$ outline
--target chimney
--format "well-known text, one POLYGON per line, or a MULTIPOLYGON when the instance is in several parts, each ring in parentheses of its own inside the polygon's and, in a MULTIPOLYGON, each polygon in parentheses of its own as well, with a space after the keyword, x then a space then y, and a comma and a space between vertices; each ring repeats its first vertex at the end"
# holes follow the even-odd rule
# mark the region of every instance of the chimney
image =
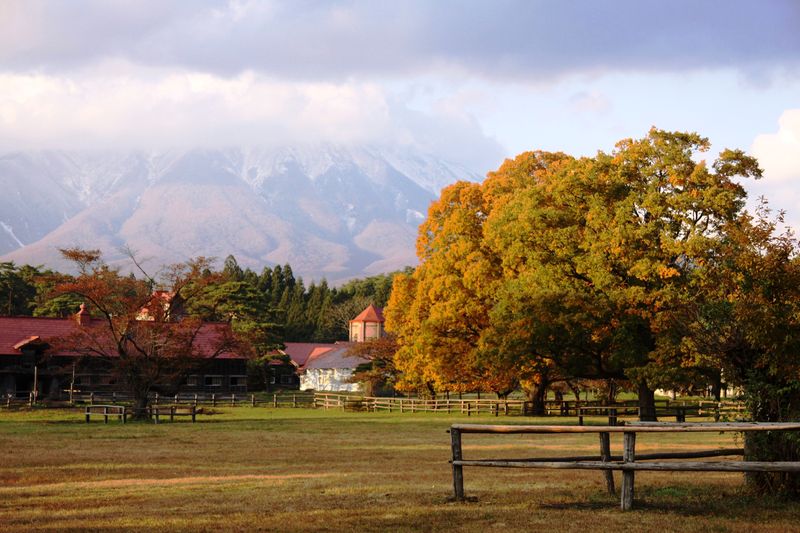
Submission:
POLYGON ((77 321, 80 326, 86 326, 90 323, 91 319, 90 313, 87 311, 85 303, 80 304, 80 309, 76 316, 77 321))

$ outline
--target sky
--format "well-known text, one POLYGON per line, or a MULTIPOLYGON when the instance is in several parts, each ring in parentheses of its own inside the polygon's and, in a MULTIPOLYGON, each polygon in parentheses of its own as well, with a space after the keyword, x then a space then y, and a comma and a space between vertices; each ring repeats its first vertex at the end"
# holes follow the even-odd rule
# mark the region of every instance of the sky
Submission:
POLYGON ((503 159, 530 149, 559 150, 579 156, 610 150, 619 139, 644 136, 650 127, 698 132, 710 139, 714 151, 739 147, 758 157, 766 178, 747 186, 751 196, 766 195, 775 209, 786 209, 789 222, 800 230, 800 0, 670 0, 489 0, 239 1, 171 0, 0 0, 0 153, 31 149, 149 149, 314 142, 363 143, 413 147, 463 164, 481 174, 498 167, 503 159))

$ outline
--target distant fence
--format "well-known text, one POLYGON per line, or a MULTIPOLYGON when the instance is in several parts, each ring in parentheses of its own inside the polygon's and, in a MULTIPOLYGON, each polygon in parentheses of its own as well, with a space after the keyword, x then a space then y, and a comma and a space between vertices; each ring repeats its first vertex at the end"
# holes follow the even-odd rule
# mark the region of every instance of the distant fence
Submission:
MULTIPOLYGON (((349 393, 301 391, 282 391, 274 393, 196 393, 183 393, 174 395, 150 394, 150 402, 153 406, 158 404, 231 407, 249 406, 253 407, 337 409, 341 410, 400 413, 429 413, 502 416, 532 416, 532 402, 520 399, 373 397, 349 393)), ((618 417, 639 417, 639 408, 635 400, 617 402, 610 404, 601 401, 549 400, 545 402, 545 416, 576 417, 581 425, 586 417, 608 417, 610 425, 616 424, 618 417)), ((656 400, 656 416, 660 418, 675 417, 675 421, 685 421, 686 417, 711 418, 715 420, 741 418, 745 415, 744 405, 739 402, 690 401, 656 400)), ((73 392, 71 405, 130 405, 133 399, 129 394, 116 392, 73 392)), ((0 404, 6 408, 31 406, 41 403, 64 406, 64 402, 50 402, 40 397, 36 399, 30 391, 21 391, 14 395, 6 395, 0 404)))
MULTIPOLYGON (((167 404, 171 405, 218 406, 304 407, 308 408, 314 406, 314 397, 313 393, 298 391, 267 394, 262 393, 258 394, 235 393, 225 394, 208 393, 204 394, 187 393, 172 395, 167 395, 154 393, 149 396, 150 405, 167 404)), ((7 408, 27 406, 32 406, 36 403, 42 402, 46 404, 59 405, 69 404, 92 405, 100 404, 111 405, 131 404, 133 400, 131 394, 112 392, 73 392, 72 402, 43 400, 42 397, 35 399, 32 393, 11 395, 6 395, 2 404, 7 408)))
MULTIPOLYGON (((445 414, 508 416, 531 416, 533 409, 532 402, 516 399, 434 399, 360 396, 351 394, 316 392, 314 396, 314 408, 360 411, 408 413, 447 413, 445 414)), ((584 401, 578 402, 572 401, 545 401, 545 416, 577 417, 579 424, 583 423, 585 417, 596 416, 608 417, 610 425, 616 424, 618 416, 639 417, 640 411, 636 401, 626 401, 609 404, 598 401, 584 401)), ((700 417, 712 417, 716 420, 745 415, 743 404, 737 402, 685 401, 659 400, 656 404, 656 416, 662 418, 675 417, 676 421, 685 421, 687 416, 700 417)))

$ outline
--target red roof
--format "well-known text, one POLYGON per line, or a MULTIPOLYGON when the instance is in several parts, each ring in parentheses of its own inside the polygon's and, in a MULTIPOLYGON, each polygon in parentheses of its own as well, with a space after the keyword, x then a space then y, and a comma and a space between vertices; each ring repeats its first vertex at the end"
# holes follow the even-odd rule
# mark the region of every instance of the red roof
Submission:
POLYGON ((353 343, 341 343, 334 345, 330 345, 318 348, 313 351, 303 366, 300 370, 315 369, 340 369, 355 368, 360 364, 369 362, 368 359, 358 356, 351 356, 347 354, 353 343))
MULTIPOLYGON (((75 318, 5 317, 0 317, 0 356, 22 355, 21 347, 36 340, 46 344, 50 338, 65 337, 76 332, 79 327, 75 318)), ((201 326, 195 338, 194 342, 198 355, 205 358, 213 357, 220 338, 228 332, 224 331, 229 328, 229 324, 219 323, 206 323, 201 326)), ((246 357, 236 353, 226 352, 216 356, 223 359, 241 359, 246 357)), ((87 327, 98 327, 103 324, 103 320, 94 318, 87 327)), ((61 350, 57 355, 66 356, 76 356, 81 354, 61 350)))
POLYGON ((367 308, 362 311, 357 317, 349 322, 373 322, 382 323, 384 322, 384 318, 382 314, 382 309, 370 304, 367 308))
POLYGON ((314 351, 318 349, 331 349, 337 346, 336 344, 326 343, 305 343, 287 342, 283 351, 285 354, 289 355, 291 359, 298 367, 302 367, 306 362, 314 351))
POLYGON ((78 327, 75 319, 23 317, 0 317, 0 355, 22 355, 21 348, 34 337, 38 337, 45 342, 50 338, 69 335, 78 327))

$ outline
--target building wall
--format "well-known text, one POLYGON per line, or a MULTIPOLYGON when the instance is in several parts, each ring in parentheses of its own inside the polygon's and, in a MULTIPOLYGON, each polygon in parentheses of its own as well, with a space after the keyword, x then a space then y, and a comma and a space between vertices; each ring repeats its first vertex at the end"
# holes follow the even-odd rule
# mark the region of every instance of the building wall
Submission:
POLYGON ((350 333, 349 338, 350 342, 363 342, 367 340, 376 339, 385 335, 383 324, 378 322, 359 322, 350 322, 350 333))
POLYGON ((347 382, 353 373, 353 369, 308 369, 300 376, 300 390, 310 390, 336 392, 360 392, 362 389, 361 384, 347 382))

